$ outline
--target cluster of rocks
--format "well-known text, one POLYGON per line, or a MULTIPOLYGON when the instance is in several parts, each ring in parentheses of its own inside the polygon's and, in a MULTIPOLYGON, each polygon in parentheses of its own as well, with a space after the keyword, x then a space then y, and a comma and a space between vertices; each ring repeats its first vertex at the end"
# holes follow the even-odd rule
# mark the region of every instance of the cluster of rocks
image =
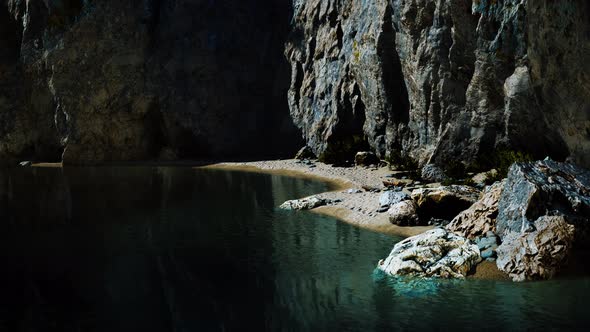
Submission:
MULTIPOLYGON (((590 222, 590 172, 570 164, 547 160, 534 162, 514 164, 510 169, 507 179, 485 188, 479 199, 467 209, 460 213, 446 226, 444 231, 439 230, 408 239, 396 246, 384 264, 380 263, 379 268, 391 274, 410 274, 420 276, 456 277, 466 275, 461 273, 436 273, 423 267, 437 266, 442 262, 456 265, 456 261, 445 260, 444 256, 431 255, 428 250, 439 251, 439 238, 448 239, 447 232, 477 248, 477 255, 480 260, 496 261, 496 266, 515 281, 549 279, 567 264, 568 257, 572 249, 587 247, 590 222), (419 263, 420 269, 413 263, 406 262, 409 256, 413 262, 419 263), (433 246, 431 250, 422 246, 433 246)), ((473 263, 471 250, 459 251, 466 262, 473 263)), ((427 194, 417 195, 410 195, 419 202, 427 194)), ((472 199, 475 192, 463 192, 464 196, 472 199)), ((471 265, 461 266, 461 272, 471 265)))
POLYGON ((449 186, 425 187, 415 189, 410 192, 402 191, 402 187, 391 187, 380 196, 378 212, 388 212, 390 223, 401 226, 411 226, 431 224, 446 224, 456 215, 477 201, 479 194, 478 190, 468 186, 456 185, 449 186))

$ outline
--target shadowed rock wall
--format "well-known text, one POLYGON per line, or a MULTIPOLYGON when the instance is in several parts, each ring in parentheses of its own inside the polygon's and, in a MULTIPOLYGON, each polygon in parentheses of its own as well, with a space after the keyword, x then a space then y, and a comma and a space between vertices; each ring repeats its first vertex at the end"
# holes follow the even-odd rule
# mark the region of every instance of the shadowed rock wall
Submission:
POLYGON ((0 57, 0 115, 3 121, 0 130, 0 156, 4 161, 28 158, 43 160, 63 158, 65 163, 91 163, 104 161, 214 157, 266 156, 289 155, 300 145, 299 134, 289 118, 286 92, 289 82, 288 65, 281 52, 288 32, 291 7, 289 1, 271 0, 224 1, 192 0, 141 0, 119 1, 71 0, 5 0, 0 3, 1 52, 0 57))

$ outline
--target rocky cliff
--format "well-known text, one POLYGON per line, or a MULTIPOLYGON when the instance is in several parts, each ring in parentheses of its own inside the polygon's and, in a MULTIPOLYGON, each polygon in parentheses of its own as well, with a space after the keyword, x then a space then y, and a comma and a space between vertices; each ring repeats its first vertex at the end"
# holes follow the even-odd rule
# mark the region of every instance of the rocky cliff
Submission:
POLYGON ((191 0, 105 0, 1 0, 0 8, 0 160, 5 161, 22 159, 55 160, 63 159, 67 163, 92 163, 101 161, 192 158, 216 156, 246 156, 291 154, 300 144, 300 134, 289 119, 286 91, 289 84, 288 64, 283 55, 283 47, 288 31, 292 10, 289 1, 269 0, 225 1, 191 0))
POLYGON ((548 0, 377 0, 373 1, 335 0, 295 0, 293 26, 286 50, 293 71, 289 97, 291 113, 310 147, 326 160, 348 156, 360 147, 369 145, 380 157, 445 165, 458 159, 467 165, 485 163, 495 151, 506 149, 527 152, 536 157, 570 158, 581 164, 590 166, 590 11, 590 4, 583 0, 552 1, 548 0))
POLYGON ((522 151, 538 158, 570 159, 582 165, 590 166, 590 5, 584 0, 375 0, 215 0, 0 0, 0 160, 9 162, 21 159, 62 160, 67 163, 271 154, 290 155, 295 146, 302 144, 296 123, 309 147, 326 161, 349 159, 355 151, 373 149, 379 157, 401 162, 447 165, 459 161, 468 166, 489 164, 496 150, 522 151))

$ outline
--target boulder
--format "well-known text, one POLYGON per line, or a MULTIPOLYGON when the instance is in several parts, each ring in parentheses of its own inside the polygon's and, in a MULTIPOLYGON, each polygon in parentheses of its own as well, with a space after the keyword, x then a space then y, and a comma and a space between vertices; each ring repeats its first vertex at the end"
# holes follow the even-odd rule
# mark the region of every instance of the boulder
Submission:
POLYGON ((554 276, 564 264, 573 245, 574 237, 574 226, 567 223, 563 216, 542 216, 535 221, 535 230, 521 233, 514 232, 509 234, 498 248, 497 251, 498 258, 496 262, 499 269, 505 272, 515 281, 535 280, 542 279, 548 279, 554 276))
POLYGON ((285 210, 308 210, 331 203, 331 200, 326 199, 318 196, 312 196, 304 198, 295 200, 290 200, 285 202, 278 207, 285 210))
POLYGON ((379 201, 380 207, 389 206, 391 206, 405 200, 409 200, 412 198, 406 193, 401 191, 397 191, 389 190, 381 194, 379 201))
POLYGON ((455 217, 447 227, 448 230, 470 239, 474 239, 483 235, 490 231, 495 232, 496 228, 496 218, 498 214, 498 205, 504 184, 503 180, 502 182, 497 182, 492 185, 485 188, 479 200, 466 210, 460 213, 455 217))
POLYGON ((421 170, 421 178, 426 181, 435 182, 442 182, 448 179, 448 177, 445 173, 443 169, 438 166, 434 164, 426 164, 421 170))
POLYGON ((563 216, 565 221, 576 226, 576 235, 579 244, 587 244, 587 236, 590 223, 590 172, 571 164, 546 160, 537 162, 517 163, 511 166, 499 203, 499 212, 496 224, 497 232, 502 239, 512 233, 520 233, 527 230, 533 230, 536 226, 534 221, 545 215, 563 216))
POLYGON ((477 246, 465 238, 449 232, 442 228, 437 228, 426 232, 419 235, 408 238, 396 244, 390 254, 386 259, 379 262, 378 268, 387 273, 393 275, 403 275, 421 277, 464 278, 471 269, 474 266, 481 261, 480 252, 477 246))
POLYGON ((357 152, 355 156, 355 164, 358 166, 363 166, 378 165, 380 161, 380 159, 372 152, 368 151, 364 151, 362 152, 357 152))
POLYGON ((404 200, 391 205, 388 210, 389 220, 391 223, 400 226, 414 226, 419 225, 419 220, 417 212, 417 207, 416 203, 412 200, 404 200))
POLYGON ((449 186, 443 186, 435 188, 420 188, 412 191, 411 196, 416 202, 418 206, 418 212, 421 219, 428 220, 431 218, 437 218, 451 220, 462 211, 468 208, 478 200, 480 193, 477 189, 468 186, 458 185, 451 185, 449 186))
POLYGON ((310 147, 306 146, 305 146, 299 150, 295 156, 295 159, 301 160, 310 159, 316 159, 316 157, 313 151, 310 147))
POLYGON ((472 178, 473 182, 479 186, 485 186, 489 180, 497 177, 498 176, 498 172, 495 168, 491 170, 486 172, 479 173, 473 176, 472 178))

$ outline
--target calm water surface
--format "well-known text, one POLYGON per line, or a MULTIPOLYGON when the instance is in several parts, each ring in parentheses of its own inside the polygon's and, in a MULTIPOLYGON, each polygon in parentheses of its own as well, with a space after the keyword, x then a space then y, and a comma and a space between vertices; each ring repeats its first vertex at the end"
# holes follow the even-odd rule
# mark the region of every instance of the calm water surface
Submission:
POLYGON ((302 330, 345 331, 451 329, 523 330, 584 328, 590 325, 590 278, 582 277, 546 282, 518 284, 490 281, 426 281, 396 280, 377 273, 374 268, 378 260, 385 257, 399 239, 355 228, 334 219, 303 212, 280 211, 276 207, 285 200, 326 190, 328 185, 307 180, 259 174, 179 168, 106 167, 102 168, 18 169, 0 171, 0 331, 163 331, 302 330))

